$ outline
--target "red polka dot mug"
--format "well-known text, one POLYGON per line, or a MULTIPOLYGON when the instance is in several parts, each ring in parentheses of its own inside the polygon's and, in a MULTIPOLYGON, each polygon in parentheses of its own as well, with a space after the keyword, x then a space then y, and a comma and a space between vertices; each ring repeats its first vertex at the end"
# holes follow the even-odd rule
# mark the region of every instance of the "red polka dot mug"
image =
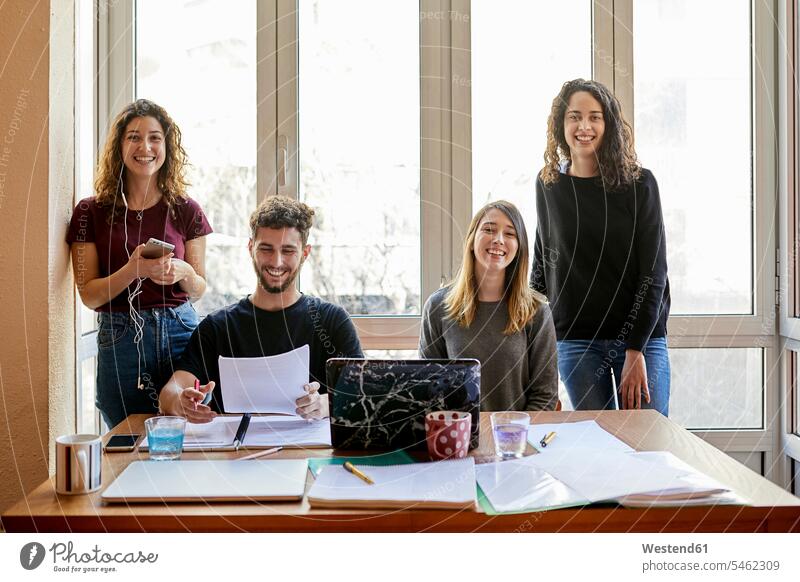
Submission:
POLYGON ((427 414, 425 420, 426 438, 429 455, 432 460, 440 460, 452 458, 464 458, 467 454, 469 446, 471 423, 471 416, 468 412, 452 411, 436 411, 427 414))

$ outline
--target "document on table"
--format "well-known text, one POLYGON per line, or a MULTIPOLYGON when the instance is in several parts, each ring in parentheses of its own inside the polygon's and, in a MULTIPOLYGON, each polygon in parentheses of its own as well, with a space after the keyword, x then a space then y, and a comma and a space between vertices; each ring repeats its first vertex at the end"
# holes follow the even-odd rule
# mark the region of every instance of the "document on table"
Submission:
POLYGON ((297 408, 295 401, 306 393, 303 386, 309 382, 309 366, 310 352, 308 344, 286 353, 274 356, 251 358, 237 358, 219 357, 219 367, 221 388, 224 392, 224 406, 226 412, 240 413, 278 413, 294 415, 297 408))
POLYGON ((252 416, 248 428, 242 443, 242 447, 257 448, 281 446, 286 447, 331 447, 330 419, 307 420, 297 416, 252 416))
POLYGON ((498 512, 512 512, 541 509, 548 509, 589 504, 589 500, 545 471, 529 463, 530 457, 521 459, 477 465, 475 470, 478 483, 494 509, 498 512))
POLYGON ((618 451, 604 451, 577 447, 567 451, 561 451, 557 454, 543 454, 533 455, 527 458, 531 465, 543 470, 593 502, 613 500, 629 495, 654 493, 685 486, 689 483, 680 479, 688 474, 686 470, 664 463, 638 457, 638 453, 626 453, 618 451))
POLYGON ((570 423, 544 424, 534 424, 529 426, 528 433, 528 441, 541 453, 551 454, 577 447, 606 451, 634 452, 634 449, 606 431, 593 420, 570 423), (556 436, 546 447, 542 447, 540 443, 543 437, 551 432, 555 432, 556 436))
POLYGON ((324 466, 307 494, 312 507, 427 508, 474 508, 476 501, 475 472, 474 460, 470 457, 464 459, 386 466, 357 466, 373 480, 375 484, 368 484, 339 465, 324 466))
POLYGON ((534 455, 517 460, 485 464, 476 467, 477 481, 493 508, 498 512, 530 511, 586 504, 591 502, 614 501, 630 506, 742 503, 742 499, 732 494, 728 488, 696 470, 668 452, 627 453, 616 451, 602 453, 591 449, 574 449, 559 455, 534 455))

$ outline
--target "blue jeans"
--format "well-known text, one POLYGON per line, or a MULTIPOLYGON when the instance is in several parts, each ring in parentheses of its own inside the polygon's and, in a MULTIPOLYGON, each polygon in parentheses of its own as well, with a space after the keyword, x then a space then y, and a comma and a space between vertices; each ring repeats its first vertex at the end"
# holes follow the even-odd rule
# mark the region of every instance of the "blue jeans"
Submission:
MULTIPOLYGON (((575 410, 600 410, 621 408, 612 381, 612 371, 618 387, 620 382, 625 358, 625 345, 620 346, 618 340, 564 340, 557 342, 559 371, 575 410)), ((647 372, 648 386, 651 400, 649 404, 642 397, 642 408, 655 409, 667 417, 669 409, 670 381, 670 365, 666 337, 649 339, 643 351, 647 372)))
POLYGON ((139 344, 140 360, 134 340, 136 330, 128 312, 99 313, 96 404, 108 426, 112 428, 131 414, 144 413, 153 414, 159 412, 158 394, 174 371, 175 366, 199 320, 194 308, 189 301, 176 308, 155 308, 138 312, 144 320, 143 335, 139 344), (141 389, 137 388, 137 379, 144 385, 141 389))

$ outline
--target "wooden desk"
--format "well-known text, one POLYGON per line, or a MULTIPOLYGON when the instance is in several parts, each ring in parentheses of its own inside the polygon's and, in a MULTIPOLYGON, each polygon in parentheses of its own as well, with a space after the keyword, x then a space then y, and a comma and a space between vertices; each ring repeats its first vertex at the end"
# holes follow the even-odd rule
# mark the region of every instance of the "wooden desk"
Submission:
MULTIPOLYGON (((55 494, 53 479, 48 480, 2 515, 3 526, 10 532, 120 532, 249 531, 336 532, 626 532, 713 532, 800 531, 800 499, 786 492, 654 411, 604 411, 600 412, 545 412, 532 414, 533 423, 570 422, 592 419, 637 450, 667 450, 751 500, 753 507, 731 506, 641 509, 598 506, 513 515, 488 516, 480 512, 427 510, 311 510, 306 501, 289 503, 160 504, 104 505, 100 500, 100 493, 73 497, 60 497, 55 494)), ((132 461, 147 455, 137 453, 104 455, 103 480, 105 487, 132 461)), ((478 457, 492 455, 493 448, 488 414, 482 413, 481 445, 473 454, 478 457)), ((326 457, 335 454, 331 449, 282 451, 272 458, 326 457)), ((112 433, 143 432, 144 415, 136 415, 117 426, 112 433)), ((184 458, 228 458, 247 455, 242 453, 184 453, 184 458)))

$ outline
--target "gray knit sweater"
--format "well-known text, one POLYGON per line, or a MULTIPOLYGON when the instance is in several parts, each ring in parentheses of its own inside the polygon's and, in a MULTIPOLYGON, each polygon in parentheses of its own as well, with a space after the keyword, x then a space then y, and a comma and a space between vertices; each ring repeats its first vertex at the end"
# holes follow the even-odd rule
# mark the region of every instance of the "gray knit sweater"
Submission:
POLYGON ((507 302, 479 302, 475 319, 467 329, 446 317, 444 300, 449 288, 442 288, 430 296, 423 309, 422 324, 419 352, 421 358, 475 358, 481 362, 481 411, 510 410, 554 410, 558 396, 558 380, 555 331, 549 306, 542 304, 523 331, 509 336, 502 334, 508 320, 507 302))

